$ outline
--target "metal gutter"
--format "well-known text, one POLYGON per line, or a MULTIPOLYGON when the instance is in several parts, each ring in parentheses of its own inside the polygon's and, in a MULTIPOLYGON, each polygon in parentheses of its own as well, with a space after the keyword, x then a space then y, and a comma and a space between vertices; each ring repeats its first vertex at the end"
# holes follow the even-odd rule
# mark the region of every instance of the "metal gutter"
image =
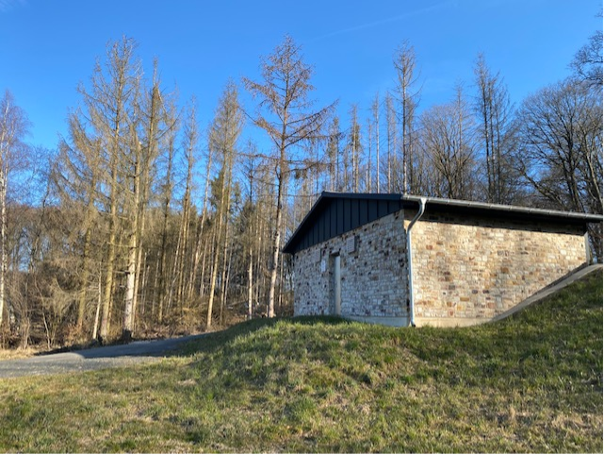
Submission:
POLYGON ((593 214, 544 209, 531 208, 527 207, 506 205, 485 203, 479 202, 449 199, 430 197, 406 196, 403 200, 419 202, 422 198, 432 205, 462 208, 477 210, 482 210, 490 212, 511 213, 519 215, 536 216, 559 218, 565 218, 575 220, 582 220, 586 222, 598 223, 603 221, 603 216, 600 214, 593 214))
POLYGON ((408 284, 409 302, 410 322, 410 326, 415 327, 414 312, 415 304, 414 300, 413 277, 412 249, 411 236, 411 231, 416 222, 423 216, 428 199, 423 197, 418 199, 419 207, 418 212, 411 221, 407 229, 407 234, 406 238, 407 242, 408 270, 408 284))
POLYGON ((285 253, 295 254, 298 242, 312 225, 323 207, 333 200, 360 199, 370 201, 385 201, 399 200, 403 202, 403 207, 413 209, 423 201, 431 206, 431 210, 441 210, 449 212, 464 213, 469 216, 476 215, 491 217, 496 216, 519 221, 546 221, 558 224, 562 223, 579 224, 584 225, 586 230, 588 223, 600 223, 604 220, 602 214, 591 214, 514 206, 430 197, 424 197, 398 194, 354 193, 322 192, 320 196, 286 243, 282 250, 285 253))

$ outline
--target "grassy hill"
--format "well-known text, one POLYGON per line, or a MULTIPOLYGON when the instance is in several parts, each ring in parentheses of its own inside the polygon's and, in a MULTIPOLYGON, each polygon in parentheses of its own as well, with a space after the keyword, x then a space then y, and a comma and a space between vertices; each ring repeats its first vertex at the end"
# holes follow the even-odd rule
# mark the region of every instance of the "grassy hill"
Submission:
POLYGON ((7 452, 495 452, 602 452, 603 400, 603 354, 602 275, 600 271, 512 318, 497 323, 462 329, 409 328, 398 329, 320 318, 251 321, 208 337, 161 362, 135 368, 56 376, 0 380, 0 451, 7 452))

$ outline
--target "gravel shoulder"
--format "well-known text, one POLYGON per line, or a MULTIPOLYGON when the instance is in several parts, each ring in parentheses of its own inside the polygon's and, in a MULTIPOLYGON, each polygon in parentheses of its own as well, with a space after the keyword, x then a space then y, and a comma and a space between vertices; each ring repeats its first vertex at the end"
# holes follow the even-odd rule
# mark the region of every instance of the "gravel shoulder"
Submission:
POLYGON ((124 345, 118 345, 94 348, 70 352, 36 356, 31 358, 0 361, 0 378, 10 378, 37 375, 43 375, 121 367, 140 363, 156 361, 169 355, 170 351, 177 349, 181 344, 206 336, 202 334, 177 338, 149 341, 139 341, 124 345))

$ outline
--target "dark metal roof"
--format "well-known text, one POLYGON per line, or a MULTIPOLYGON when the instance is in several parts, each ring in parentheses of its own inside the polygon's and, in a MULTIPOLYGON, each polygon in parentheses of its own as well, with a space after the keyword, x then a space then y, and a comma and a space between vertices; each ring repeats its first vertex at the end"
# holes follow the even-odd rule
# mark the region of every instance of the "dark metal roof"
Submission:
MULTIPOLYGON (((283 248, 283 252, 293 254, 301 250, 334 237, 402 209, 418 210, 421 197, 415 196, 405 196, 401 194, 347 193, 323 192, 283 248)), ((544 221, 584 226, 588 223, 602 222, 602 215, 598 215, 492 204, 439 198, 423 198, 426 203, 426 211, 453 212, 471 217, 478 216, 502 217, 529 222, 544 221)))

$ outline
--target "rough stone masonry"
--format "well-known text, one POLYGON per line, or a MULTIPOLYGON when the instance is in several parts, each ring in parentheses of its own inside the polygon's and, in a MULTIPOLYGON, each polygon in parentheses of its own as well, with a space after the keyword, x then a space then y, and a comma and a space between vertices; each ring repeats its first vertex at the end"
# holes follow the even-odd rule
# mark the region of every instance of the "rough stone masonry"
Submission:
POLYGON ((546 222, 532 223, 482 217, 467 218, 445 214, 432 213, 418 222, 412 231, 416 323, 443 326, 474 324, 487 321, 513 307, 536 292, 574 270, 586 264, 586 238, 582 230, 575 225, 562 226, 546 222))
MULTIPOLYGON (((586 263, 586 239, 581 228, 571 224, 565 226, 558 223, 517 221, 483 216, 460 216, 432 211, 415 224, 412 231, 413 287, 415 295, 415 324, 420 325, 449 326, 482 323, 509 309, 544 287, 586 263)), ((295 315, 330 315, 335 313, 335 257, 339 256, 341 284, 341 315, 348 318, 401 326, 409 325, 408 264, 406 246, 406 228, 416 212, 400 210, 336 237, 297 252, 295 256, 295 315)))

